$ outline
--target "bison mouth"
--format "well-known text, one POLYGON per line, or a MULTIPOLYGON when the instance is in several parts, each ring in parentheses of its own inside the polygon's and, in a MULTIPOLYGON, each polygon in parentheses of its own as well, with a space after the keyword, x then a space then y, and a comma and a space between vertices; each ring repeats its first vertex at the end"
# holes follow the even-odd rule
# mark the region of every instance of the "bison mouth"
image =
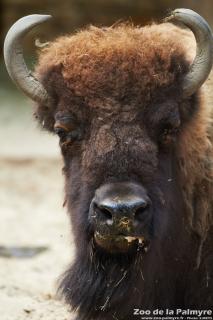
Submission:
POLYGON ((144 253, 148 252, 148 251, 150 244, 149 240, 146 240, 145 237, 141 236, 133 236, 121 234, 116 235, 108 234, 103 234, 97 231, 96 231, 94 235, 95 244, 100 248, 110 253, 122 253, 139 252, 139 251, 144 253))
POLYGON ((143 186, 137 183, 129 182, 115 182, 113 183, 104 184, 97 189, 93 198, 90 204, 89 215, 89 220, 93 239, 97 249, 102 249, 102 251, 110 253, 132 253, 140 251, 145 253, 148 249, 149 243, 148 239, 151 239, 153 215, 152 204, 151 200, 143 186))

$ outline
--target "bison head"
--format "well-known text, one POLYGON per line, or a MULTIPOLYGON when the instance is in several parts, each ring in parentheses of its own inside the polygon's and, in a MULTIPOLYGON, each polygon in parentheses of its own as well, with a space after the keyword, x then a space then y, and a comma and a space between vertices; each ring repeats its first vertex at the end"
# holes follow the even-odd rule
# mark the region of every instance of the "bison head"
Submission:
MULTIPOLYGON (((188 251, 194 252, 198 249, 198 245, 193 246, 194 238, 188 233, 187 224, 189 213, 189 200, 184 192, 184 181, 181 177, 184 170, 190 170, 191 146, 186 144, 191 142, 196 143, 199 138, 198 123, 202 120, 200 99, 197 91, 207 78, 212 66, 212 35, 207 23, 197 14, 189 10, 180 9, 173 12, 170 18, 178 20, 191 29, 196 39, 196 57, 193 59, 189 51, 195 52, 189 33, 168 23, 153 25, 141 28, 121 24, 114 27, 101 29, 93 27, 71 36, 59 38, 41 51, 35 77, 28 71, 24 62, 20 42, 25 33, 32 27, 48 19, 48 16, 29 16, 22 19, 13 26, 7 37, 5 44, 5 57, 8 70, 12 78, 25 93, 37 102, 36 116, 43 127, 58 134, 64 161, 64 170, 66 182, 66 201, 72 222, 76 246, 76 259, 74 264, 65 276, 63 284, 64 292, 69 302, 87 316, 98 317, 100 312, 110 313, 109 319, 112 319, 112 310, 116 310, 116 304, 125 297, 133 301, 131 305, 156 306, 173 305, 176 293, 170 290, 171 294, 164 300, 157 285, 161 278, 160 270, 165 269, 167 276, 163 283, 164 287, 170 287, 171 283, 184 269, 183 260, 188 268, 190 264, 188 251), (156 295, 150 292, 157 289, 156 295), (132 298, 128 298, 131 289, 132 298)), ((129 308, 122 306, 123 319, 131 319, 129 308)), ((206 148, 201 142, 198 148, 206 148)), ((195 170, 192 164, 191 171, 195 170)))

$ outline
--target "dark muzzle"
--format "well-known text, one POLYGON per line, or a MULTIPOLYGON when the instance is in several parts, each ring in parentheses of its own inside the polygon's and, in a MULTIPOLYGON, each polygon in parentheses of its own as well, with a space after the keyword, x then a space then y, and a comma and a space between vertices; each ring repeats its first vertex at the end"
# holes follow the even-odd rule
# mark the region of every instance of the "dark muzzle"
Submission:
POLYGON ((118 251, 125 252, 130 249, 139 245, 141 248, 145 248, 150 236, 152 217, 152 213, 151 202, 145 189, 140 184, 123 182, 124 183, 113 183, 104 185, 97 189, 94 197, 91 203, 89 217, 94 229, 94 236, 96 244, 105 249, 112 252, 116 252, 118 251))

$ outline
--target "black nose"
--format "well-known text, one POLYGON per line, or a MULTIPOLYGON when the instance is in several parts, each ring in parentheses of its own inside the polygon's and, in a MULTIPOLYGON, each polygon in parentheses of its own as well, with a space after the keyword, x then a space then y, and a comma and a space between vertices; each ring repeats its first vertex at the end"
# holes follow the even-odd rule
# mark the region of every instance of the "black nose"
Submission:
POLYGON ((128 222, 128 219, 141 221, 146 210, 148 210, 148 202, 144 199, 134 198, 130 200, 123 199, 119 202, 111 200, 100 202, 95 202, 94 204, 94 208, 95 212, 99 215, 99 217, 103 222, 105 219, 107 224, 112 224, 114 219, 120 219, 124 217, 126 217, 128 222))
POLYGON ((142 222, 147 219, 147 214, 150 208, 150 200, 147 195, 143 187, 136 184, 130 183, 117 183, 115 184, 111 184, 105 185, 98 189, 94 198, 91 205, 92 211, 91 215, 97 219, 100 223, 105 224, 109 226, 118 223, 122 221, 123 225, 127 224, 131 222, 136 224, 142 222))

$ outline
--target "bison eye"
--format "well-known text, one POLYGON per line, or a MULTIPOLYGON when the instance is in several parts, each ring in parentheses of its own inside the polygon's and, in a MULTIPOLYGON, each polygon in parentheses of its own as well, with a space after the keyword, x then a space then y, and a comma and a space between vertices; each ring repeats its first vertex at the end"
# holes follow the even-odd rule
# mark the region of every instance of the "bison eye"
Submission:
POLYGON ((165 127, 162 132, 162 136, 170 135, 174 135, 174 134, 178 133, 179 129, 179 127, 173 127, 175 128, 171 127, 165 127))
POLYGON ((64 140, 66 137, 68 133, 68 132, 65 128, 59 127, 55 127, 54 130, 54 132, 58 135, 61 140, 64 140))
POLYGON ((70 144, 76 140, 79 140, 81 137, 81 132, 80 127, 74 126, 68 125, 70 126, 64 125, 66 124, 56 122, 54 128, 54 132, 59 136, 60 140, 60 146, 64 148, 69 146, 70 144))
POLYGON ((159 136, 160 144, 164 146, 168 146, 175 141, 177 135, 179 131, 179 125, 173 126, 170 123, 169 125, 165 125, 165 126, 161 128, 159 136))

